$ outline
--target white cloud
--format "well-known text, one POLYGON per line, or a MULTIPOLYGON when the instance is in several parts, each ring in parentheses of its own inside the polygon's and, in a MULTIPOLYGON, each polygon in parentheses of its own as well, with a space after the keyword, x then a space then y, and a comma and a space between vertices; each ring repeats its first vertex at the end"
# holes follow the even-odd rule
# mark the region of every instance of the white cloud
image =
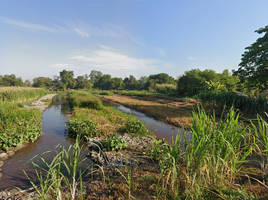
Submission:
POLYGON ((192 56, 188 56, 188 59, 191 60, 195 60, 198 59, 192 56))
POLYGON ((53 27, 49 27, 37 24, 25 22, 24 21, 14 20, 6 18, 0 16, 0 18, 3 23, 8 24, 14 27, 14 28, 18 28, 26 30, 36 31, 40 31, 55 32, 60 32, 60 30, 57 26, 57 28, 53 27))
POLYGON ((66 62, 66 64, 60 63, 62 64, 55 64, 50 67, 55 67, 63 69, 67 67, 72 67, 72 69, 77 69, 77 67, 86 69, 91 68, 100 70, 111 71, 132 71, 147 73, 152 73, 156 71, 158 67, 163 67, 170 68, 171 65, 160 60, 152 59, 145 59, 137 58, 126 55, 115 49, 110 47, 105 46, 101 46, 101 48, 97 50, 85 53, 80 53, 76 55, 69 58, 66 62))
POLYGON ((81 37, 89 37, 89 33, 86 32, 86 31, 78 29, 74 29, 76 33, 77 32, 81 37))

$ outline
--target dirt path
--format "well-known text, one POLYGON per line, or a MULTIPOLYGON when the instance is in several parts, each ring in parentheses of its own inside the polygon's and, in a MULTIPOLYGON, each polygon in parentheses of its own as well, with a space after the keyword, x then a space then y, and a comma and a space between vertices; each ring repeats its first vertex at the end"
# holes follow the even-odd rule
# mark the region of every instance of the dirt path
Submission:
POLYGON ((50 100, 55 96, 58 94, 49 94, 47 95, 46 95, 33 102, 27 106, 24 107, 29 108, 36 108, 40 110, 42 112, 44 112, 48 107, 50 103, 51 102, 45 102, 41 100, 45 100, 50 99, 50 100))

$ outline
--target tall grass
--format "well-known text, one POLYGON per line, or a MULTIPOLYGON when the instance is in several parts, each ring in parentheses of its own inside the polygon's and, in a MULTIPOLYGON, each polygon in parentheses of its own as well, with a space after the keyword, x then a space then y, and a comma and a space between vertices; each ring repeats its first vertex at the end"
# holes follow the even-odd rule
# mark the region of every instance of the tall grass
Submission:
POLYGON ((259 95, 257 98, 244 95, 242 95, 238 93, 222 91, 220 92, 212 92, 200 93, 199 97, 202 101, 204 103, 210 103, 219 105, 221 107, 227 106, 229 108, 233 107, 240 110, 240 111, 250 113, 261 113, 266 112, 268 111, 268 107, 267 100, 265 95, 259 95))
POLYGON ((0 101, 5 101, 13 102, 21 102, 31 99, 43 96, 49 93, 47 90, 39 88, 23 87, 0 87, 0 101))
POLYGON ((98 98, 94 96, 89 92, 81 91, 76 91, 72 92, 69 92, 70 105, 71 107, 84 108, 91 108, 99 110, 101 110, 103 106, 102 101, 98 98))
MULTIPOLYGON (((38 183, 30 179, 28 175, 25 173, 34 188, 41 199, 65 199, 66 195, 63 192, 67 193, 67 198, 73 200, 77 198, 78 186, 82 187, 82 176, 84 176, 86 171, 89 167, 82 171, 81 164, 85 161, 86 157, 86 153, 82 151, 81 147, 79 146, 80 140, 80 135, 78 134, 75 144, 70 146, 68 149, 63 148, 60 143, 58 146, 61 151, 57 152, 52 161, 49 163, 41 156, 39 156, 45 165, 45 168, 34 162, 31 163, 36 167, 36 174, 38 179, 38 183), (66 170, 68 174, 64 174, 64 170, 66 170)), ((83 192, 82 190, 79 199, 83 199, 83 192)), ((45 152, 48 153, 53 153, 51 152, 45 152)))

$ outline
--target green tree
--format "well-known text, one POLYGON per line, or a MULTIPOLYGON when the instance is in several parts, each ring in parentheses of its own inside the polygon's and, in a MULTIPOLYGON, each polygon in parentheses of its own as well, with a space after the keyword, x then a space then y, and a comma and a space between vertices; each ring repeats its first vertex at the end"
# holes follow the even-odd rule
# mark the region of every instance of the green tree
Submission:
POLYGON ((118 78, 116 77, 111 79, 111 84, 110 88, 113 89, 120 89, 122 86, 122 78, 118 78))
POLYGON ((91 86, 90 82, 89 77, 86 73, 84 76, 78 76, 76 79, 76 88, 79 89, 89 89, 91 86))
POLYGON ((108 90, 111 89, 111 75, 109 74, 104 74, 98 82, 99 88, 104 90, 108 90))
POLYGON ((19 77, 17 77, 13 74, 9 75, 5 75, 0 77, 0 84, 3 86, 24 86, 24 84, 21 78, 19 77))
POLYGON ((175 79, 167 74, 165 73, 161 73, 154 75, 150 75, 149 78, 149 80, 155 80, 153 81, 157 84, 173 84, 175 83, 175 79))
POLYGON ((241 64, 240 62, 238 70, 232 72, 236 75, 239 76, 241 83, 243 83, 248 82, 247 87, 252 88, 256 87, 257 88, 261 90, 263 90, 268 89, 268 78, 267 80, 268 74, 268 26, 263 27, 265 28, 261 28, 255 31, 256 32, 260 34, 264 34, 264 35, 256 40, 256 42, 245 48, 245 52, 242 55, 241 64))
POLYGON ((71 71, 64 70, 60 72, 61 81, 62 85, 61 85, 64 90, 68 88, 68 89, 72 89, 76 86, 76 82, 74 78, 74 73, 75 72, 71 71))
POLYGON ((145 86, 148 80, 148 77, 146 76, 141 76, 139 80, 138 79, 140 87, 141 90, 145 89, 145 86))
POLYGON ((53 85, 52 79, 48 77, 37 77, 33 79, 33 83, 32 86, 35 87, 51 88, 53 85))
POLYGON ((102 72, 94 70, 92 70, 89 76, 91 84, 92 83, 95 89, 96 88, 100 88, 99 81, 102 77, 103 76, 102 72))

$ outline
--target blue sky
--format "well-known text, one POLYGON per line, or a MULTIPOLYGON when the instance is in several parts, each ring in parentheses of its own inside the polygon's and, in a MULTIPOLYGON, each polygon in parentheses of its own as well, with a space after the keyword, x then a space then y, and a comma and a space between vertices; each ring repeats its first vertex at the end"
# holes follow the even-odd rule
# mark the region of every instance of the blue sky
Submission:
POLYGON ((0 0, 0 74, 14 74, 24 80, 40 76, 51 77, 64 69, 74 71, 75 77, 81 75, 88 74, 94 69, 100 71, 104 74, 110 74, 114 77, 123 77, 133 75, 138 79, 140 76, 161 73, 167 73, 175 78, 182 75, 184 71, 198 68, 202 70, 211 69, 221 73, 224 69, 237 69, 245 47, 253 43, 260 35, 253 31, 268 25, 268 0, 262 0, 75 0, 0 0))

